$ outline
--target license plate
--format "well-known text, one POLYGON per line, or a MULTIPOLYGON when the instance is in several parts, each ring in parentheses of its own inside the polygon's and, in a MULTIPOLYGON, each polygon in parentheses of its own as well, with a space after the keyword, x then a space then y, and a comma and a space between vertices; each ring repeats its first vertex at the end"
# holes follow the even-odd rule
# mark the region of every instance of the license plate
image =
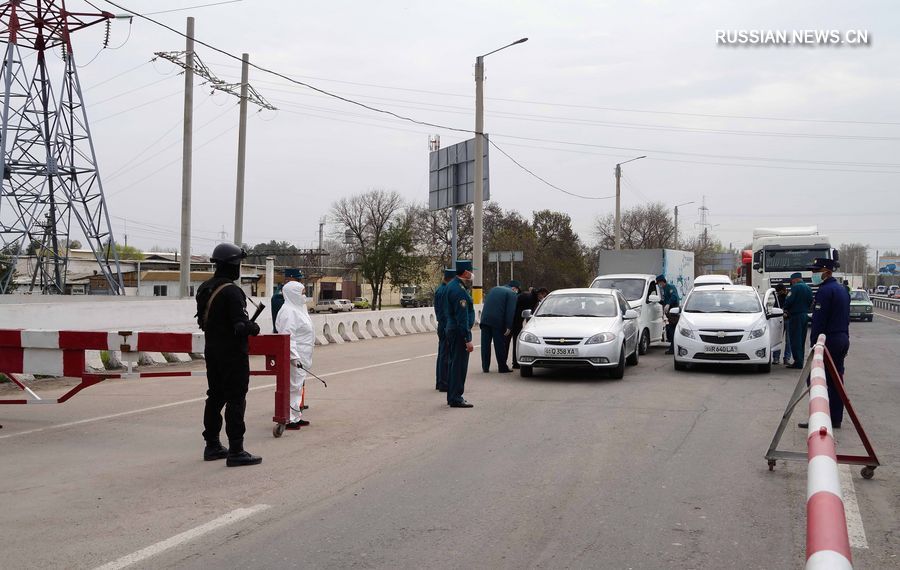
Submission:
POLYGON ((735 353, 738 351, 738 347, 734 345, 705 345, 704 350, 708 353, 735 353))
POLYGON ((578 355, 578 348, 556 348, 546 347, 545 350, 545 356, 554 356, 577 357, 578 355))

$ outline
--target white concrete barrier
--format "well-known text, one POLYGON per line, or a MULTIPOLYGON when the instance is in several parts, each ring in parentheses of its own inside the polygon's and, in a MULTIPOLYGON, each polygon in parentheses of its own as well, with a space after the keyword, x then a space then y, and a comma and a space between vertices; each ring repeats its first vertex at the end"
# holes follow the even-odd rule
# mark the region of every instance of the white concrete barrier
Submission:
MULTIPOLYGON (((195 316, 196 304, 194 299, 179 299, 127 297, 57 296, 1 295, 0 300, 0 329, 103 330, 113 332, 127 330, 180 332, 198 332, 195 316)), ((433 307, 420 308, 355 311, 331 314, 311 314, 317 345, 353 343, 371 339, 434 332, 437 326, 433 307)), ((158 364, 187 361, 192 356, 160 353, 141 353, 138 360, 142 364, 158 364)), ((264 334, 271 332, 271 314, 268 305, 257 320, 264 334)), ((121 352, 109 351, 109 364, 113 369, 122 367, 121 352)), ((89 357, 90 368, 99 368, 101 364, 99 351, 89 357)), ((476 323, 480 321, 481 309, 480 304, 476 308, 476 323)), ((253 299, 257 303, 261 301, 269 305, 269 299, 253 299)), ((203 355, 192 355, 195 359, 203 355)))

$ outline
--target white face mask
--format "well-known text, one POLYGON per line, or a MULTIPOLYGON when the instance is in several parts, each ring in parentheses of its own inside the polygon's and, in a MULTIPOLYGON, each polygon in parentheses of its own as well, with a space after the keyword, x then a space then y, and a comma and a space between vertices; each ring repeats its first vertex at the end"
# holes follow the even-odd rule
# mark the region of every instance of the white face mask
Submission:
POLYGON ((812 284, 816 285, 820 285, 823 281, 823 277, 822 273, 813 273, 812 276, 812 284))

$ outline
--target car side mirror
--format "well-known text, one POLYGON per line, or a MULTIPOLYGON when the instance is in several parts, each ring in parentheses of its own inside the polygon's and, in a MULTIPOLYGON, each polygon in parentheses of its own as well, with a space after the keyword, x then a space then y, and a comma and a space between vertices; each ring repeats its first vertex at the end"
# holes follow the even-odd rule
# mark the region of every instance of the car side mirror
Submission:
POLYGON ((626 320, 630 320, 637 319, 638 315, 637 311, 633 310, 634 309, 630 309, 624 312, 623 318, 626 320))
POLYGON ((659 295, 655 294, 650 294, 646 300, 650 303, 656 303, 660 302, 661 299, 659 295))
POLYGON ((669 314, 672 315, 676 315, 680 314, 680 308, 678 307, 672 307, 671 309, 670 307, 669 314))
POLYGON ((775 307, 768 310, 767 314, 767 318, 769 319, 783 317, 784 313, 783 309, 775 307))
POLYGON ((521 315, 524 320, 529 320, 532 316, 532 311, 530 310, 523 310, 521 315))
POLYGON ((761 264, 757 262, 758 263, 753 263, 753 269, 758 271, 759 269, 760 271, 761 264))

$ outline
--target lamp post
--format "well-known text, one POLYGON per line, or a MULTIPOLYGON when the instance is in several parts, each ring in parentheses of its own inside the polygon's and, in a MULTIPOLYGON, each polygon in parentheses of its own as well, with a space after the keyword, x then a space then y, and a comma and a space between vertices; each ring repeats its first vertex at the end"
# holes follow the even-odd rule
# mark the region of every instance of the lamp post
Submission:
MULTIPOLYGON (((522 38, 514 42, 477 57, 475 65, 476 93, 475 122, 475 174, 474 205, 473 265, 482 266, 483 256, 483 168, 484 141, 483 124, 483 89, 484 69, 483 60, 487 56, 512 46, 526 42, 529 38, 522 38)), ((480 304, 482 300, 483 271, 480 267, 474 270, 473 285, 473 300, 475 304, 480 304)))
POLYGON ((696 202, 692 201, 683 203, 679 204, 674 207, 674 248, 677 249, 679 248, 678 239, 678 233, 679 229, 678 220, 678 207, 695 203, 696 202))
POLYGON ((621 250, 621 229, 620 200, 620 189, 621 169, 621 165, 640 159, 646 158, 646 156, 644 155, 616 164, 615 172, 616 182, 616 202, 615 225, 615 250, 621 250))

